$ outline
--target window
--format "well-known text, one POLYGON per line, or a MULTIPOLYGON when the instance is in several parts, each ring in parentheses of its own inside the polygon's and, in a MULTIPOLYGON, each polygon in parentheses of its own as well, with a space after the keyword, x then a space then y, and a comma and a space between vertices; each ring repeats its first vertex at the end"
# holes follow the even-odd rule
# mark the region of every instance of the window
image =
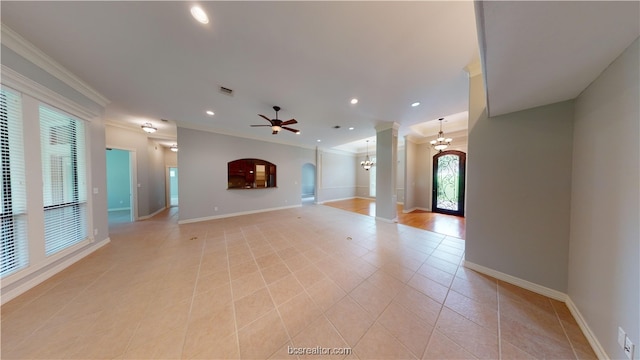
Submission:
POLYGON ((0 200, 0 218, 2 233, 0 255, 0 276, 9 275, 27 266, 28 262, 25 176, 24 165, 24 151, 22 130, 23 124, 20 95, 3 87, 0 90, 0 162, 2 181, 2 192, 0 200))
POLYGON ((44 218, 45 224, 45 252, 47 256, 51 255, 82 241, 87 238, 87 200, 85 138, 84 122, 59 111, 41 104, 39 108, 40 120, 43 183, 44 218))

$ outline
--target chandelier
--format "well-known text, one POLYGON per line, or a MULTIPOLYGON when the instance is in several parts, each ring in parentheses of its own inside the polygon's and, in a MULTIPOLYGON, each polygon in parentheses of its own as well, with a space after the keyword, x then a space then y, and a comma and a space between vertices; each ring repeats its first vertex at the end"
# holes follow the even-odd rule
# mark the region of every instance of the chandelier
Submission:
POLYGON ((439 151, 440 152, 447 148, 451 143, 452 139, 450 138, 445 138, 442 129, 442 120, 444 120, 444 118, 439 118, 440 124, 440 131, 439 131, 437 139, 435 140, 430 141, 430 143, 433 147, 434 149, 439 151))
POLYGON ((364 170, 369 171, 370 168, 375 165, 374 162, 371 161, 368 152, 368 144, 369 140, 366 140, 367 144, 367 153, 365 161, 362 161, 361 164, 364 170))
POLYGON ((140 127, 146 132, 149 133, 153 133, 158 130, 156 129, 158 128, 153 127, 153 125, 149 122, 145 123, 140 127))

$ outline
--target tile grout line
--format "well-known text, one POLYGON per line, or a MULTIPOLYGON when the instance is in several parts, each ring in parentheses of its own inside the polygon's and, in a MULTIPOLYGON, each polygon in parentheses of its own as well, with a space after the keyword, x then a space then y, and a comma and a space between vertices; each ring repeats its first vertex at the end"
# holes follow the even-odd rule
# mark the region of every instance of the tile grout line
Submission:
POLYGON ((227 262, 227 272, 229 280, 229 285, 231 293, 231 302, 233 314, 236 339, 236 346, 238 353, 238 358, 241 358, 240 345, 239 340, 239 336, 236 312, 235 307, 235 302, 233 292, 233 287, 231 277, 231 273, 230 271, 231 265, 229 257, 228 245, 227 238, 227 234, 226 230, 223 230, 224 236, 225 246, 225 250, 227 262))
POLYGON ((498 351, 499 359, 503 360, 502 349, 502 343, 501 322, 501 313, 500 298, 499 283, 500 282, 496 281, 496 287, 497 309, 497 319, 498 325, 497 323, 498 335, 498 351))
POLYGON ((204 251, 206 246, 206 231, 205 236, 202 241, 202 245, 200 254, 200 258, 198 266, 198 270, 194 284, 194 287, 192 293, 187 319, 183 337, 182 341, 181 352, 181 357, 183 354, 185 349, 188 331, 189 329, 189 323, 191 319, 191 316, 195 300, 199 277, 201 272, 204 255, 204 251))
MULTIPOLYGON (((290 343, 293 345, 293 340, 283 320, 277 305, 276 304, 274 298, 263 274, 262 275, 262 270, 256 260, 256 257, 250 245, 249 250, 251 253, 254 262, 258 268, 258 272, 264 283, 267 291, 277 313, 280 320, 280 322, 284 329, 290 343)), ((277 253, 273 247, 265 237, 261 234, 264 239, 274 251, 276 255, 284 263, 282 259, 277 253)), ((265 316, 270 312, 267 312, 264 314, 245 326, 245 327, 265 316)), ((273 356, 280 348, 279 346, 273 353, 269 354, 269 357, 273 356)), ((285 267, 287 267, 285 262, 285 267)), ((239 335, 238 338, 239 343, 239 335)), ((244 232, 243 235, 244 238, 244 232)))
POLYGON ((566 329, 562 321, 559 316, 558 312, 550 299, 549 302, 551 305, 555 315, 556 315, 556 318, 560 324, 560 325, 567 340, 567 341, 571 347, 573 353, 576 359, 580 359, 574 346, 573 343, 569 337, 566 329))

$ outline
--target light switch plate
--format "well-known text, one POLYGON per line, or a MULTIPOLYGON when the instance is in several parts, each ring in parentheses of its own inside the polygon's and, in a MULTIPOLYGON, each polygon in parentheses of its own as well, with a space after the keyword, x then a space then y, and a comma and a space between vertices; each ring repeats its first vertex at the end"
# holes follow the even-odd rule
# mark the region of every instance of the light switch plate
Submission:
POLYGON ((620 347, 624 348, 626 336, 626 334, 622 328, 620 326, 618 329, 618 335, 617 340, 620 347))
POLYGON ((631 341, 628 336, 626 336, 624 348, 625 356, 626 354, 627 358, 632 359, 633 357, 634 349, 634 345, 631 341))

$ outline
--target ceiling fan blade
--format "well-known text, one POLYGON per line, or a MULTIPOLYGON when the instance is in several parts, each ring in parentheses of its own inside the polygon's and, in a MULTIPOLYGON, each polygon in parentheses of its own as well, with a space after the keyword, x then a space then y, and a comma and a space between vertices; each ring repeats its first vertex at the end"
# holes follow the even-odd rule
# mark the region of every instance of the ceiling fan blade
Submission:
POLYGON ((282 128, 292 132, 297 133, 300 131, 292 128, 282 126, 282 128))
POLYGON ((271 119, 270 119, 264 115, 260 114, 258 114, 258 115, 271 123, 271 119))
POLYGON ((298 121, 294 119, 290 119, 290 120, 284 122, 280 125, 290 125, 298 123, 296 122, 298 121))
POLYGON ((252 127, 271 127, 271 125, 249 125, 252 127))

